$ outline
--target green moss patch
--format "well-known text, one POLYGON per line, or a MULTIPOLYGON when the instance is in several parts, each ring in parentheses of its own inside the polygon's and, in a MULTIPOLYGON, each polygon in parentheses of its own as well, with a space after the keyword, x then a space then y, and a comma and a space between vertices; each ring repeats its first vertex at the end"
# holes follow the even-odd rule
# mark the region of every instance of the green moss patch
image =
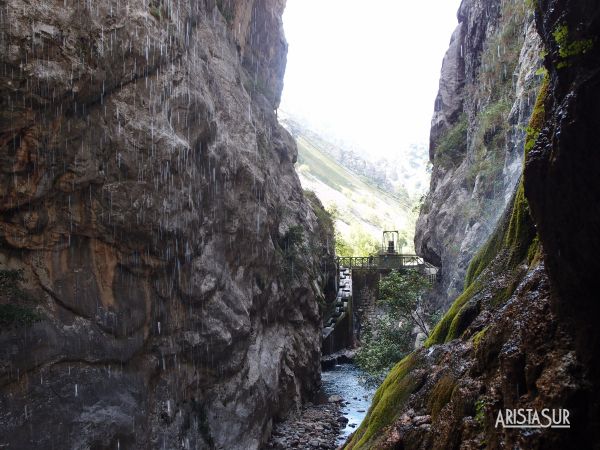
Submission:
POLYGON ((481 286, 478 284, 472 284, 466 288, 463 292, 454 302, 450 308, 434 328, 430 335, 424 344, 427 347, 445 342, 453 321, 460 311, 463 306, 476 294, 481 290, 481 286))
POLYGON ((474 348, 476 351, 485 335, 488 330, 488 327, 486 327, 481 330, 475 334, 474 334, 472 338, 474 348))
POLYGON ((454 390, 456 386, 456 381, 451 375, 443 375, 438 381, 432 390, 428 402, 428 408, 433 419, 435 420, 444 406, 450 402, 454 390))
POLYGON ((36 311, 29 307, 9 304, 7 305, 0 305, 0 329, 9 328, 15 326, 30 326, 43 318, 36 311))
POLYGON ((443 167, 448 168, 454 166, 458 166, 466 154, 467 144, 467 132, 468 124, 467 115, 463 113, 452 127, 444 133, 438 142, 435 152, 435 162, 443 167))
POLYGON ((528 126, 526 129, 525 145, 524 149, 526 157, 529 152, 533 147, 540 133, 545 117, 545 101, 548 94, 549 82, 549 78, 546 71, 540 88, 528 126))
POLYGON ((557 26, 552 33, 554 39, 558 47, 560 60, 557 65, 558 70, 559 69, 567 67, 571 64, 570 60, 586 53, 593 48, 595 42, 591 39, 572 39, 567 25, 563 23, 557 26))
MULTIPOLYGON (((539 250, 539 243, 534 224, 529 211, 529 206, 525 196, 523 179, 521 179, 514 197, 510 211, 505 214, 488 240, 479 250, 472 259, 467 270, 465 281, 465 289, 436 326, 425 343, 426 347, 445 342, 458 337, 468 324, 466 323, 467 303, 489 283, 495 274, 489 272, 486 277, 482 277, 483 273, 499 255, 505 254, 495 271, 512 274, 511 281, 505 288, 493 293, 492 305, 498 305, 506 301, 514 293, 519 281, 519 273, 515 270, 519 264, 526 259, 530 265, 539 250)), ((527 132, 525 147, 531 149, 538 137, 545 117, 544 103, 548 92, 548 82, 546 76, 539 92, 527 132)))

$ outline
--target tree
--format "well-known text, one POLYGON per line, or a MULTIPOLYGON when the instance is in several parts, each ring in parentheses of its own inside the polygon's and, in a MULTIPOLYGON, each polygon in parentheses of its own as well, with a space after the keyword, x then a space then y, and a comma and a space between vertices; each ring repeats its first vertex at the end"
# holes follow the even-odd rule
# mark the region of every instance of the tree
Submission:
POLYGON ((356 356, 356 363, 376 381, 381 383, 389 370, 409 352, 411 351, 413 346, 412 331, 412 327, 406 323, 401 325, 389 315, 383 315, 366 322, 361 331, 361 346, 356 356))
POLYGON ((425 310, 422 304, 422 299, 427 290, 431 287, 431 283, 427 277, 415 270, 406 270, 404 271, 393 271, 388 275, 380 280, 379 285, 379 301, 388 307, 388 314, 393 318, 399 321, 407 321, 418 327, 421 331, 427 335, 429 334, 429 327, 433 314, 425 310))
POLYGON ((431 283, 427 277, 415 270, 404 271, 394 271, 379 281, 379 304, 384 306, 384 313, 367 321, 361 331, 361 346, 356 357, 357 364, 377 381, 381 381, 389 369, 414 348, 414 339, 413 332, 415 325, 428 336, 429 326, 435 322, 436 317, 423 306, 422 300, 431 283))

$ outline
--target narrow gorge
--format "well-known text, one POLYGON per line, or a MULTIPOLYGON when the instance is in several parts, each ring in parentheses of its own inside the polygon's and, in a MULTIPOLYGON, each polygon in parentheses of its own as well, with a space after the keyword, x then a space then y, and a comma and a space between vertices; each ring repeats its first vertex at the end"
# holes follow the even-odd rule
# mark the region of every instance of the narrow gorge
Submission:
MULTIPOLYGON (((336 218, 314 193, 303 190, 300 178, 346 174, 331 157, 319 172, 307 165, 320 158, 307 133, 279 112, 288 50, 282 19, 287 0, 0 0, 0 449, 190 449, 253 450, 272 448, 414 449, 600 449, 600 379, 597 287, 594 282, 600 251, 600 159, 596 135, 600 129, 600 10, 595 0, 461 0, 457 26, 443 61, 430 135, 431 184, 413 217, 415 260, 435 282, 424 300, 443 313, 422 344, 411 335, 411 352, 393 367, 366 407, 374 388, 355 401, 365 418, 351 435, 339 415, 346 399, 335 398, 335 375, 322 375, 322 354, 361 344, 354 317, 366 304, 336 252, 336 218), (499 413, 517 410, 568 410, 568 428, 498 426, 499 413), (334 312, 346 319, 343 342, 324 335, 334 312), (304 140, 304 175, 298 167, 297 136, 304 140)), ((408 194, 400 200, 353 172, 353 195, 370 189, 378 202, 369 209, 410 204, 408 194)), ((379 274, 354 281, 374 303, 379 274)), ((357 109, 356 114, 369 121, 369 112, 357 109)), ((365 166, 357 154, 352 164, 365 166)), ((405 70, 418 70, 410 60, 405 70)))

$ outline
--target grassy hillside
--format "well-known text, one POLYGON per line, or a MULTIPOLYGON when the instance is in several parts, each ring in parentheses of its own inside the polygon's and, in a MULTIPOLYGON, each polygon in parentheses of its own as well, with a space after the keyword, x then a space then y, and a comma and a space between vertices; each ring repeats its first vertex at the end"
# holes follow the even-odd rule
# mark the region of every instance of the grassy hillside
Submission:
POLYGON ((299 153, 296 168, 304 189, 314 191, 325 206, 334 216, 337 234, 350 246, 343 252, 347 254, 361 255, 373 250, 373 245, 380 245, 382 230, 399 230, 406 243, 403 249, 406 252, 413 252, 413 237, 416 214, 413 210, 414 202, 407 197, 401 198, 377 187, 366 178, 346 169, 321 149, 314 140, 302 135, 296 135, 299 153))

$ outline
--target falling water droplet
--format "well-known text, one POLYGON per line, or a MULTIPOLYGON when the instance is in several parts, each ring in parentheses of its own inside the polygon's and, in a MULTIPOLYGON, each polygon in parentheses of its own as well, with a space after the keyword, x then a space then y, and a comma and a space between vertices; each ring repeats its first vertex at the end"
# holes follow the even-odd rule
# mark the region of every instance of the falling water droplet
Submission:
POLYGON ((78 397, 78 384, 75 384, 75 397, 78 397))

